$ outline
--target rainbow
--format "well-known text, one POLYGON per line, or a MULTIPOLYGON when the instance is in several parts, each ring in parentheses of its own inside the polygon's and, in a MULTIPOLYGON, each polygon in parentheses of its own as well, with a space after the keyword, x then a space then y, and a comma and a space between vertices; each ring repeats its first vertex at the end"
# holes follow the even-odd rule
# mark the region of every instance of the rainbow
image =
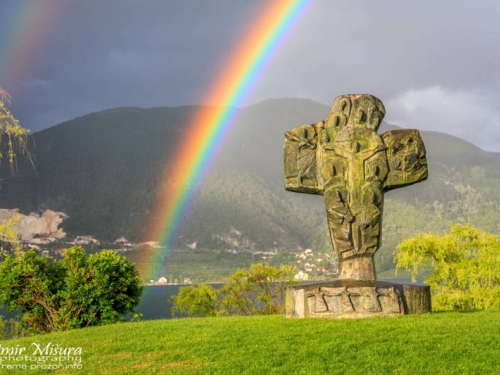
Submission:
POLYGON ((160 245, 146 262, 146 274, 150 277, 155 277, 163 259, 175 244, 192 200, 194 189, 202 182, 226 136, 234 122, 238 107, 242 104, 261 77, 265 66, 269 63, 281 43, 289 33, 310 2, 309 0, 279 0, 265 3, 265 8, 251 24, 243 39, 238 42, 238 46, 206 94, 204 102, 215 103, 221 106, 201 107, 190 120, 187 126, 186 136, 176 150, 174 159, 166 167, 164 180, 166 183, 158 198, 152 221, 146 239, 159 241, 160 245))
POLYGON ((17 93, 21 88, 20 82, 25 78, 44 51, 45 42, 53 32, 66 6, 64 2, 48 1, 34 1, 16 0, 0 2, 0 86, 9 92, 15 98, 17 93))

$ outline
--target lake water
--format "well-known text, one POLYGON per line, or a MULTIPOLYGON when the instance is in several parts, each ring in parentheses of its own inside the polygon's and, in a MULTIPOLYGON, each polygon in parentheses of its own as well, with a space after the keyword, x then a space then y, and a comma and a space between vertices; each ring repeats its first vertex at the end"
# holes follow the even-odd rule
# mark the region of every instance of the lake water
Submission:
POLYGON ((136 310, 143 314, 142 320, 163 319, 167 319, 171 318, 172 301, 171 297, 177 294, 179 290, 183 285, 156 285, 152 286, 145 286, 140 303, 136 310))

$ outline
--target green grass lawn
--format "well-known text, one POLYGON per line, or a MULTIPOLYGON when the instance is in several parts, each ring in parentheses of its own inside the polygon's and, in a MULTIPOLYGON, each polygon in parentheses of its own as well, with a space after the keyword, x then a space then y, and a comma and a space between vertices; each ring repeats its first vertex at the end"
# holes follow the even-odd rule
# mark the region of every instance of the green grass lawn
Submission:
MULTIPOLYGON (((288 319, 280 316, 176 319, 129 323, 84 329, 0 342, 3 347, 19 345, 28 347, 32 342, 49 343, 83 348, 81 373, 96 374, 212 373, 303 374, 384 374, 388 373, 407 374, 496 374, 500 374, 500 313, 475 312, 471 313, 440 313, 392 318, 378 318, 358 320, 288 319)), ((54 373, 72 373, 65 370, 54 373)))

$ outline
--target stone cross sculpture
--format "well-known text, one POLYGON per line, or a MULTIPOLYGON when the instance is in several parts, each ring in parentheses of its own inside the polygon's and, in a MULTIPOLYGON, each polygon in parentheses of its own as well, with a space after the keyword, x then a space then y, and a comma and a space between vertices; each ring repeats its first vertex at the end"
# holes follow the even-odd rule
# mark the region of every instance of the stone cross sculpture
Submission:
MULTIPOLYGON (((353 302, 353 296, 367 297, 362 305, 367 308, 358 310, 364 315, 375 306, 381 306, 379 299, 385 295, 400 304, 404 292, 401 285, 392 288, 397 298, 382 288, 388 285, 375 281, 376 277, 373 256, 380 247, 384 192, 426 180, 428 174, 425 148, 418 130, 392 130, 379 135, 377 131, 385 114, 385 109, 381 100, 369 94, 341 95, 335 99, 326 121, 302 125, 285 133, 284 156, 285 184, 286 190, 303 193, 324 195, 330 235, 334 250, 340 261, 339 290, 327 290, 320 299, 319 316, 357 312, 353 302), (349 303, 335 313, 329 310, 325 298, 329 294, 331 298, 349 295, 349 303), (363 291, 358 288, 372 288, 363 291)), ((404 306, 400 306, 399 313, 405 313, 404 306)), ((382 309, 375 308, 374 312, 383 313, 382 309)), ((310 311, 303 316, 315 316, 310 311)), ((315 288, 329 288, 324 285, 315 288)), ((303 290, 296 286, 293 290, 303 290)), ((396 311, 393 305, 389 310, 396 311)))

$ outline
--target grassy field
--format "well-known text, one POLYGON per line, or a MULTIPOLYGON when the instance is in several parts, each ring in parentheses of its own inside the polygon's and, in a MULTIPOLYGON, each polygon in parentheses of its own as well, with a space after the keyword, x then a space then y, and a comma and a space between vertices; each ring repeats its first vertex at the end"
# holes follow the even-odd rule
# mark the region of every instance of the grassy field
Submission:
POLYGON ((151 321, 98 327, 0 342, 2 347, 24 346, 29 348, 32 342, 83 348, 82 359, 83 371, 58 370, 53 373, 124 374, 187 373, 312 374, 384 374, 388 373, 407 374, 500 374, 500 313, 475 312, 471 313, 437 313, 420 316, 407 316, 395 318, 377 318, 361 320, 288 319, 278 316, 256 317, 199 318, 151 321))

